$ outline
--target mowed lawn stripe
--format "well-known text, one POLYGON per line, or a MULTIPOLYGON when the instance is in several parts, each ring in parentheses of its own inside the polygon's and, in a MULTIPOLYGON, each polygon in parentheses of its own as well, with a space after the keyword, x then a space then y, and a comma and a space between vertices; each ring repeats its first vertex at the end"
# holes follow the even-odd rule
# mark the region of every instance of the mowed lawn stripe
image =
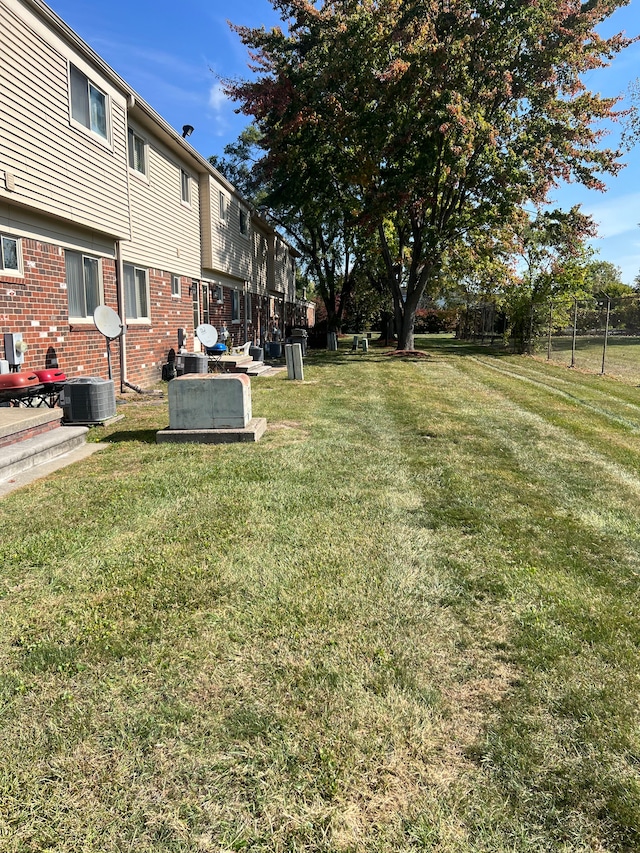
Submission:
POLYGON ((35 485, 0 505, 7 535, 0 544, 3 564, 0 630, 1 699, 5 722, 0 742, 0 849, 76 849, 315 851, 448 851, 631 850, 637 834, 637 683, 636 510, 582 436, 547 423, 539 412, 541 390, 500 375, 466 359, 446 354, 417 362, 341 354, 310 357, 302 384, 275 378, 253 383, 254 412, 269 418, 268 434, 255 447, 155 447, 152 429, 166 427, 166 407, 140 406, 104 434, 114 445, 85 465, 35 485), (26 511, 42 512, 54 500, 59 504, 64 533, 22 536, 17 524, 26 511), (594 488, 608 502, 620 534, 610 534, 605 509, 590 504, 594 488))

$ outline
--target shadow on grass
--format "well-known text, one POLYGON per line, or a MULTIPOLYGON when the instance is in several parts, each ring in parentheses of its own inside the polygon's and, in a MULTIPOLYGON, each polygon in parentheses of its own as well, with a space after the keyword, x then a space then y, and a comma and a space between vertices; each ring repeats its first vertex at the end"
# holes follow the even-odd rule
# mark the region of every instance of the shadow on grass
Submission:
POLYGON ((463 340, 445 336, 416 336, 415 343, 417 348, 433 355, 437 354, 466 356, 489 355, 500 357, 513 355, 512 351, 501 343, 463 340))
POLYGON ((511 351, 502 345, 472 341, 459 340, 450 337, 422 336, 416 336, 415 343, 415 349, 426 354, 427 358, 409 355, 403 356, 393 356, 394 344, 380 345, 374 342, 370 345, 368 353, 355 352, 346 347, 342 347, 336 352, 329 352, 325 350, 309 350, 305 361, 316 366, 329 366, 333 364, 345 364, 362 360, 378 362, 388 361, 392 359, 402 361, 422 362, 427 363, 429 359, 436 359, 443 356, 475 356, 479 355, 501 357, 513 355, 511 351))
POLYGON ((122 430, 115 432, 109 434, 100 439, 101 442, 110 443, 137 442, 156 445, 156 429, 135 429, 130 431, 122 430))

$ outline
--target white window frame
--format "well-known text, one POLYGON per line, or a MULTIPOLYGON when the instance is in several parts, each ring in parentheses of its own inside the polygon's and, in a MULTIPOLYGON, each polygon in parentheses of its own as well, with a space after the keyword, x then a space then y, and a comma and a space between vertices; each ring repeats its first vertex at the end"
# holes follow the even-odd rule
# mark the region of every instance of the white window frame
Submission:
POLYGON ((124 275, 125 307, 126 319, 127 323, 150 323, 151 319, 150 314, 150 294, 148 269, 125 263, 123 266, 124 275), (129 292, 129 283, 127 280, 130 270, 133 274, 133 285, 135 289, 135 309, 131 303, 131 296, 129 292))
POLYGON ((220 305, 224 304, 224 292, 223 285, 219 284, 214 285, 215 289, 215 297, 216 303, 220 305))
POLYGON ((229 220, 230 199, 221 189, 219 192, 219 219, 222 224, 227 225, 229 220))
POLYGON ((0 275, 4 276, 7 275, 19 277, 23 276, 22 240, 9 234, 0 233, 0 275), (15 249, 17 264, 17 268, 5 266, 6 252, 5 241, 15 243, 15 249))
POLYGON ((110 96, 98 86, 78 67, 69 62, 69 84, 68 88, 70 121, 72 125, 80 129, 105 146, 111 147, 110 118, 110 96), (96 128, 93 120, 91 107, 93 92, 103 97, 104 111, 104 134, 96 128), (82 88, 77 89, 84 81, 86 85, 86 103, 84 103, 82 88), (79 99, 83 101, 82 106, 84 115, 80 115, 76 106, 79 99))
POLYGON ((179 275, 171 274, 171 294, 172 298, 179 298, 181 295, 181 279, 179 275))
POLYGON ((136 175, 148 179, 148 142, 130 126, 127 129, 128 161, 130 171, 136 175), (142 159, 143 157, 142 169, 136 162, 136 142, 140 143, 142 147, 142 159))
POLYGON ((191 178, 188 172, 183 169, 180 170, 181 190, 181 201, 184 206, 191 207, 191 178))
POLYGON ((240 234, 244 237, 248 238, 250 230, 249 225, 249 215, 247 211, 241 207, 239 209, 239 228, 240 234))
POLYGON ((232 292, 232 323, 237 324, 241 323, 240 298, 240 291, 235 288, 232 292))
POLYGON ((70 321, 76 322, 92 322, 94 308, 87 307, 88 295, 87 268, 95 266, 97 277, 97 299, 95 307, 104 304, 104 297, 102 273, 102 265, 98 257, 70 250, 65 250, 65 260, 68 313, 70 321), (82 271, 82 292, 75 295, 78 301, 84 303, 84 309, 82 313, 72 311, 72 301, 77 301, 70 295, 73 285, 69 279, 70 260, 79 258, 82 271))

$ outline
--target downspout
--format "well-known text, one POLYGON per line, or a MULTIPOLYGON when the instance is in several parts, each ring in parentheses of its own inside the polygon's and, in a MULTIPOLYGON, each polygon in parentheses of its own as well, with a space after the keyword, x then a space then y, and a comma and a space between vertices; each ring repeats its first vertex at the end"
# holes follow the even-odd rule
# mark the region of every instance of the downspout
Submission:
POLYGON ((115 245, 116 253, 115 262, 117 299, 118 313, 121 318, 122 326, 122 333, 120 337, 120 392, 123 393, 127 384, 126 377, 126 322, 125 309, 124 286, 123 264, 120 240, 117 240, 115 245))
POLYGON ((121 318, 122 326, 122 333, 120 337, 120 392, 124 394, 125 388, 129 388, 139 393, 145 393, 144 389, 127 381, 126 323, 124 285, 123 265, 120 240, 116 241, 116 281, 118 313, 121 318))
MULTIPOLYGON (((122 333, 120 337, 120 392, 124 393, 126 386, 139 393, 144 393, 142 388, 127 382, 126 320, 123 264, 120 240, 116 240, 115 247, 116 256, 115 260, 116 284, 118 312, 122 323, 122 333)), ((129 169, 126 170, 128 205, 130 235, 132 233, 131 214, 131 201, 129 179, 129 169)), ((132 92, 127 97, 127 109, 133 108, 135 104, 135 98, 132 92)))
POLYGON ((245 281, 244 284, 244 342, 247 342, 249 340, 248 335, 248 304, 249 282, 245 281))

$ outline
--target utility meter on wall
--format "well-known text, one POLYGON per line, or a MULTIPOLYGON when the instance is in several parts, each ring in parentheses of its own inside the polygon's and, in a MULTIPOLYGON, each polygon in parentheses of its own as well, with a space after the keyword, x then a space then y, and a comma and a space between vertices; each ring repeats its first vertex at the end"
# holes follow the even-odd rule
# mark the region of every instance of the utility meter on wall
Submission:
POLYGON ((23 339, 22 333, 5 333, 4 337, 5 357, 10 366, 16 366, 24 363, 24 357, 28 347, 27 343, 23 339))

